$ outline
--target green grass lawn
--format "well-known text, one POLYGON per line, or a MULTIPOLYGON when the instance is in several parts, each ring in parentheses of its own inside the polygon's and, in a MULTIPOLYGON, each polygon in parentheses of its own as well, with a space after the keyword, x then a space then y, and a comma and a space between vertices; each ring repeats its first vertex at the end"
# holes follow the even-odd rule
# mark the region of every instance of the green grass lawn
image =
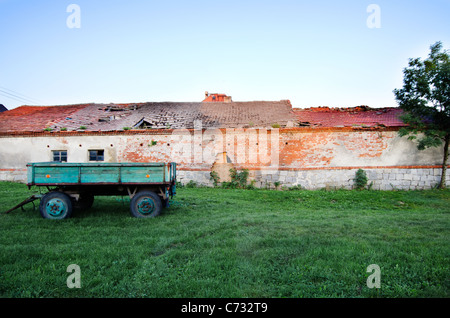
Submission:
POLYGON ((450 297, 449 269, 450 253, 450 191, 335 191, 289 191, 204 188, 180 188, 177 195, 159 217, 151 219, 138 219, 131 217, 128 206, 129 199, 117 197, 98 197, 89 211, 75 213, 71 219, 59 221, 42 219, 37 208, 34 212, 31 205, 7 214, 2 213, 33 193, 23 184, 0 182, 0 293, 1 297, 230 297, 286 297, 290 298, 311 297, 450 297), (379 264, 381 271, 381 288, 368 288, 366 282, 370 274, 366 270, 370 264, 379 264), (81 270, 81 288, 68 288, 66 282, 70 274, 66 268, 71 264, 78 264, 81 270))

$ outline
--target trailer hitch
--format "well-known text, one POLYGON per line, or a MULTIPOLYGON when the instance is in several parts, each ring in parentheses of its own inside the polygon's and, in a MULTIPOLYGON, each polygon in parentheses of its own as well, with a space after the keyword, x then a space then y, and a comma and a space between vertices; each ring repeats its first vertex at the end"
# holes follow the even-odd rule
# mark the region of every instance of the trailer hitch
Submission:
POLYGON ((16 209, 21 208, 23 212, 24 210, 23 206, 29 203, 33 203, 33 209, 35 209, 34 201, 41 198, 42 196, 43 195, 35 194, 37 195, 33 195, 26 199, 25 200, 14 207, 4 213, 6 214, 16 209))

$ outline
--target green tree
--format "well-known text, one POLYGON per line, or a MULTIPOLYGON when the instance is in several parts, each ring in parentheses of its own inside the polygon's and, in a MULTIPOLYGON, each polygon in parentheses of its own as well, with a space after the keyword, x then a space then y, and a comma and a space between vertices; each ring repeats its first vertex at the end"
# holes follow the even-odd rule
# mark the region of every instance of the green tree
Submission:
POLYGON ((449 51, 442 49, 442 42, 437 42, 431 46, 429 57, 423 61, 419 58, 409 59, 409 65, 403 71, 404 76, 403 83, 403 88, 393 90, 399 106, 403 111, 402 120, 407 126, 399 130, 400 136, 409 136, 408 139, 418 139, 418 149, 422 150, 429 147, 438 147, 444 144, 444 154, 441 178, 438 188, 445 188, 445 183, 450 137, 450 60, 449 51))

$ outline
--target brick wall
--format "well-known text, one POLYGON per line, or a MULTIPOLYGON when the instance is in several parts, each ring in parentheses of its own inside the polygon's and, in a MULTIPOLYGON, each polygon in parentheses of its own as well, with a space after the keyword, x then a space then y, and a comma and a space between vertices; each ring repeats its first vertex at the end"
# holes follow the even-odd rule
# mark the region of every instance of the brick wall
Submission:
MULTIPOLYGON (((277 182, 286 187, 299 186, 306 189, 341 189, 354 189, 354 180, 357 168, 350 168, 348 169, 340 169, 320 170, 322 169, 289 171, 284 170, 272 171, 261 175, 260 181, 256 184, 261 187, 274 187, 274 183, 277 182)), ((368 179, 368 184, 374 190, 427 189, 434 187, 440 180, 441 169, 436 167, 430 168, 416 168, 393 167, 389 168, 368 168, 362 169, 366 172, 368 179)), ((450 185, 449 174, 447 172, 447 184, 450 185)))
MULTIPOLYGON (((354 189, 354 180, 357 168, 349 168, 347 169, 340 169, 324 170, 320 169, 308 170, 251 170, 249 180, 254 180, 254 186, 258 188, 276 188, 276 183, 279 183, 278 189, 294 187, 295 186, 308 190, 329 189, 354 189)), ((388 168, 368 168, 362 169, 366 172, 368 179, 367 186, 375 190, 420 190, 433 188, 439 183, 441 174, 441 167, 424 168, 413 167, 409 168, 403 167, 392 167, 388 168)), ((182 170, 178 172, 178 181, 185 185, 191 180, 200 185, 211 186, 213 185, 210 175, 210 171, 198 171, 182 170)), ((447 170, 446 184, 450 187, 450 172, 447 170)))
POLYGON ((5 181, 18 182, 25 183, 27 178, 27 173, 26 169, 0 169, 0 179, 1 181, 5 181))
POLYGON ((356 171, 360 168, 365 170, 373 189, 387 190, 396 189, 424 189, 434 187, 439 181, 442 156, 442 148, 432 148, 418 152, 416 145, 405 137, 400 138, 396 130, 360 130, 344 128, 326 129, 271 129, 211 129, 128 131, 121 132, 45 133, 36 133, 32 135, 0 136, 0 180, 19 181, 26 181, 26 162, 50 161, 52 150, 68 150, 68 162, 88 162, 87 149, 105 149, 105 162, 178 162, 178 181, 186 183, 192 180, 199 184, 212 185, 210 173, 214 166, 226 164, 239 170, 248 168, 250 172, 249 180, 253 180, 256 187, 274 187, 275 181, 282 187, 300 186, 306 189, 337 188, 351 189, 356 171))

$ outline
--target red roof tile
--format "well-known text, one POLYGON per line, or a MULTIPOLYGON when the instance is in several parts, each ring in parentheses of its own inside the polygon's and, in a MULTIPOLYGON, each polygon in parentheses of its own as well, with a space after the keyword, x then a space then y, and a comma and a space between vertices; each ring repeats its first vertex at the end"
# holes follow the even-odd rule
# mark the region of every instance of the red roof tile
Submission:
POLYGON ((398 117, 403 111, 399 108, 370 108, 366 106, 357 106, 359 107, 347 108, 337 108, 321 107, 302 109, 294 108, 293 110, 300 126, 323 127, 350 127, 359 126, 374 127, 378 126, 395 127, 406 126, 398 117))
POLYGON ((52 106, 23 106, 7 111, 0 113, 0 131, 4 132, 23 131, 41 131, 53 125, 62 119, 69 117, 74 113, 88 106, 88 104, 82 105, 52 106))

